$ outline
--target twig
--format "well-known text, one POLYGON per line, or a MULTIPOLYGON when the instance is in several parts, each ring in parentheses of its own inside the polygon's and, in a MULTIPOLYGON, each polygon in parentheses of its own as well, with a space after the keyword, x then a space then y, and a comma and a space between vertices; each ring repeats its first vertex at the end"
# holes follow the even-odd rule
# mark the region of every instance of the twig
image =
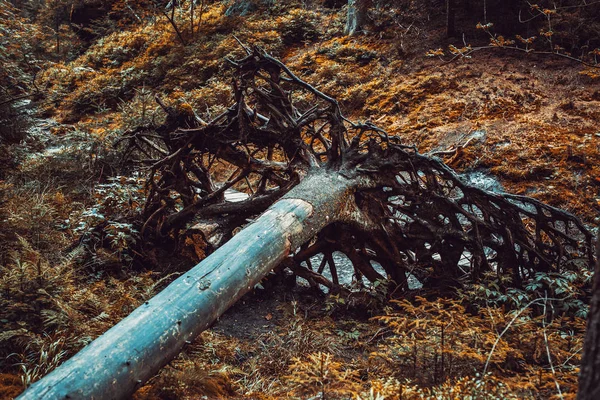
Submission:
POLYGON ((453 149, 448 150, 438 151, 426 153, 429 157, 434 157, 442 155, 454 155, 465 148, 476 138, 472 137, 471 137, 464 143, 460 145, 459 145, 453 149))
POLYGON ((482 376, 485 376, 487 372, 488 366, 494 351, 497 345, 501 339, 503 335, 507 332, 518 317, 532 305, 540 303, 543 299, 538 298, 530 302, 519 310, 504 329, 496 339, 488 355, 484 368, 482 376))
POLYGON ((171 14, 171 16, 168 15, 168 13, 161 9, 161 13, 165 16, 170 23, 174 29, 179 40, 183 46, 187 46, 186 42, 182 36, 182 35, 174 20, 175 6, 173 3, 171 14))
POLYGON ((507 325, 497 338, 494 343, 487 358, 482 375, 485 376, 486 372, 487 372, 488 366, 492 356, 495 349, 502 337, 510 328, 519 316, 530 307, 535 304, 542 304, 541 302, 545 302, 543 304, 548 301, 561 300, 561 299, 550 298, 544 297, 546 298, 541 298, 535 299, 531 301, 519 310, 507 325))

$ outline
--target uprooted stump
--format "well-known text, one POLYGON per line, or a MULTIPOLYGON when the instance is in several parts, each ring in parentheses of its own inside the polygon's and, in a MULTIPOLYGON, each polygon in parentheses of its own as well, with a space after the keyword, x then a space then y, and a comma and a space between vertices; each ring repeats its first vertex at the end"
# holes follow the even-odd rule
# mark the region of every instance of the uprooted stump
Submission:
MULTIPOLYGON (((298 78, 284 64, 255 48, 245 59, 232 63, 238 72, 234 85, 235 105, 208 123, 196 118, 183 119, 185 125, 162 134, 162 142, 154 144, 168 156, 151 162, 148 199, 146 203, 144 233, 157 238, 176 235, 194 221, 218 221, 217 246, 229 238, 233 230, 258 215, 300 182, 310 171, 327 170, 354 181, 352 205, 344 218, 332 219, 327 229, 302 247, 294 257, 298 271, 312 270, 309 258, 318 253, 324 254, 324 264, 315 269, 320 275, 326 265, 331 270, 332 282, 322 277, 318 281, 338 285, 331 252, 340 251, 350 259, 358 277, 364 276, 371 281, 385 278, 372 267, 372 261, 380 263, 388 277, 405 289, 409 273, 424 285, 442 277, 446 281, 476 281, 485 272, 493 271, 512 278, 512 285, 518 287, 536 272, 548 272, 581 267, 581 261, 593 258, 590 232, 572 215, 527 197, 505 194, 494 194, 469 185, 439 159, 423 154, 372 124, 351 122, 343 116, 336 101, 298 78), (249 198, 238 202, 225 201, 224 193, 231 188, 245 192, 249 198), (218 166, 232 173, 218 184, 212 178, 218 166)), ((130 148, 143 147, 143 131, 131 137, 130 148)), ((174 110, 164 106, 172 120, 182 119, 174 110)))
POLYGON ((192 225, 216 251, 67 362, 27 390, 22 398, 122 398, 128 396, 180 352, 181 348, 219 317, 225 310, 283 261, 312 285, 337 289, 340 283, 332 253, 339 250, 352 262, 358 282, 388 279, 396 285, 396 294, 409 291, 408 279, 416 279, 424 286, 455 286, 479 280, 484 274, 495 273, 519 288, 538 273, 576 270, 593 264, 592 235, 575 216, 527 197, 488 192, 465 183, 455 172, 434 156, 421 153, 369 122, 352 122, 343 116, 337 101, 297 77, 284 65, 258 48, 246 49, 246 58, 230 62, 238 72, 233 84, 235 103, 211 121, 204 121, 188 109, 171 108, 159 101, 169 116, 161 128, 141 127, 124 136, 127 157, 135 156, 150 169, 142 235, 148 241, 176 240, 192 225), (232 188, 247 195, 237 201, 228 201, 226 194, 232 188), (321 265, 312 265, 311 258, 322 253, 321 265), (232 232, 245 224, 245 228, 234 236, 232 232), (331 271, 329 280, 323 273, 326 267, 331 271))

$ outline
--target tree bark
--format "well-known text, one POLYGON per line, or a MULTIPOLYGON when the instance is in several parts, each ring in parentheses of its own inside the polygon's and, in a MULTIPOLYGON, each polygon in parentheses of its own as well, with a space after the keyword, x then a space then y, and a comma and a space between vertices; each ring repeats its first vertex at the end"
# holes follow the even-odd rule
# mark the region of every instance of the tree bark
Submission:
POLYGON ((447 22, 446 26, 447 30, 447 37, 449 38, 455 36, 455 0, 446 0, 446 4, 447 22))
POLYGON ((180 352, 183 347, 209 326, 232 305, 284 259, 328 224, 340 220, 351 212, 353 203, 352 188, 356 181, 342 177, 336 172, 319 171, 308 176, 301 183, 218 250, 181 277, 51 373, 34 384, 21 395, 18 399, 126 399, 180 352))
POLYGON ((361 32, 363 29, 367 19, 367 12, 369 5, 370 0, 348 0, 348 8, 346 25, 344 30, 346 35, 352 36, 359 32, 361 32))
POLYGON ((594 275, 593 291, 588 319, 579 380, 579 385, 577 397, 578 400, 595 400, 600 398, 600 261, 597 256, 600 256, 600 241, 596 241, 596 263, 594 275))
POLYGON ((60 21, 58 20, 57 19, 56 24, 55 38, 56 46, 56 53, 59 57, 60 55, 60 21))
POLYGON ((192 40, 194 39, 194 12, 195 0, 191 0, 190 3, 190 32, 192 40))

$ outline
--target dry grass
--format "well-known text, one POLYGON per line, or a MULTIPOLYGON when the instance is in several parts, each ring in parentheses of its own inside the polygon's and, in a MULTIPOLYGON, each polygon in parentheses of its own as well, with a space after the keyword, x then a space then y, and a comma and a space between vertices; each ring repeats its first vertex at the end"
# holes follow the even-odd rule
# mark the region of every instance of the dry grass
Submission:
POLYGON ((363 322, 348 314, 345 306, 336 306, 337 319, 327 318, 329 311, 315 307, 319 300, 304 296, 302 302, 283 301, 284 319, 273 331, 258 337, 243 338, 209 330, 205 332, 174 361, 136 394, 136 399, 189 399, 205 396, 212 398, 268 399, 275 398, 307 398, 325 393, 331 399, 359 398, 364 399, 426 399, 474 396, 478 398, 558 398, 556 387, 557 382, 565 398, 573 398, 576 389, 584 320, 558 319, 545 326, 540 317, 534 317, 526 307, 520 314, 507 314, 501 308, 487 307, 477 315, 467 312, 459 301, 446 299, 431 301, 422 298, 414 302, 405 301, 387 306, 385 312, 363 322), (547 347, 556 370, 554 374, 548 369, 547 347), (484 365, 490 355, 489 372, 483 375, 484 365), (506 330, 500 338, 500 329, 506 330))
MULTIPOLYGON (((310 13, 301 4, 284 4, 246 18, 225 17, 223 3, 213 3, 206 9, 197 35, 187 47, 180 46, 171 27, 163 17, 105 37, 71 63, 57 63, 40 73, 39 85, 48 85, 49 97, 45 112, 73 125, 57 126, 54 138, 72 146, 48 159, 29 159, 1 185, 0 302, 1 354, 0 397, 13 397, 25 384, 40 377, 118 321, 155 292, 159 280, 167 274, 133 270, 127 253, 130 240, 88 251, 71 245, 80 237, 76 228, 94 207, 104 207, 107 219, 119 223, 132 222, 139 199, 113 193, 116 203, 105 203, 105 195, 97 196, 96 183, 114 172, 116 156, 109 144, 126 130, 140 123, 159 122, 164 116, 150 100, 155 93, 175 105, 191 106, 205 120, 219 113, 231 101, 230 74, 222 58, 242 54, 233 34, 246 42, 259 44, 286 62, 299 76, 339 99, 345 113, 357 119, 369 119, 424 151, 453 149, 478 132, 477 139, 445 160, 458 170, 483 169, 498 177, 508 191, 533 196, 576 213, 590 223, 598 224, 600 175, 599 82, 579 74, 579 66, 546 58, 514 58, 498 53, 484 53, 445 66, 424 56, 441 39, 442 31, 427 30, 410 16, 396 16, 400 29, 374 28, 374 34, 349 38, 341 36, 344 12, 316 8, 310 13)), ((556 395, 555 382, 559 382, 566 399, 575 395, 583 320, 557 320, 547 327, 549 344, 541 337, 541 321, 528 312, 519 317, 493 354, 493 376, 479 376, 497 334, 512 318, 500 308, 483 309, 476 317, 453 301, 405 303, 385 308, 375 300, 362 307, 376 314, 376 320, 357 319, 337 302, 325 310, 320 300, 309 297, 299 303, 285 302, 283 319, 272 331, 247 340, 208 330, 135 396, 140 399, 206 398, 299 398, 325 392, 332 398, 388 399, 478 395, 482 398, 548 398, 556 395), (442 344, 439 322, 449 320, 453 346, 442 344), (550 374, 545 348, 550 347, 557 375, 550 374)), ((126 189, 135 192, 136 183, 126 189)))

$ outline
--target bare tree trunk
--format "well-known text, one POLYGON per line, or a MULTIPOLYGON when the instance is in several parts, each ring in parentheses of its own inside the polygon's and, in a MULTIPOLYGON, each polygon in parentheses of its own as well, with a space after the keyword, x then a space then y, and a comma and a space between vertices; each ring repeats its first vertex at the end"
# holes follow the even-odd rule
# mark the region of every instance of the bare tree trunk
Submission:
POLYGON ((369 6, 370 0, 348 0, 348 8, 347 19, 345 29, 345 34, 351 36, 357 33, 362 31, 366 23, 367 17, 367 13, 369 6))
POLYGON ((205 1, 207 0, 201 0, 199 14, 199 20, 197 26, 197 31, 199 31, 202 23, 202 19, 205 6, 205 1))
POLYGON ((57 20, 56 23, 56 32, 55 36, 56 42, 56 54, 60 56, 60 21, 57 20))
POLYGON ((484 23, 487 23, 487 1, 485 0, 483 2, 483 9, 484 23))
POLYGON ((183 346, 204 330, 284 259, 328 224, 338 220, 349 212, 348 207, 354 181, 335 173, 320 172, 308 177, 255 221, 244 229, 218 250, 135 311, 58 368, 25 391, 18 399, 118 399, 127 398, 180 352, 183 346))
POLYGON ((600 241, 596 242, 596 263, 594 275, 593 291, 587 325, 586 335, 584 345, 582 361, 579 380, 579 387, 577 397, 578 400, 595 400, 600 398, 600 261, 598 257, 600 254, 600 241))
POLYGON ((190 32, 192 40, 193 40, 194 36, 194 16, 195 0, 191 0, 190 3, 190 32))
POLYGON ((446 26, 447 30, 447 36, 448 38, 456 36, 455 35, 455 0, 446 0, 446 4, 447 22, 446 26))

